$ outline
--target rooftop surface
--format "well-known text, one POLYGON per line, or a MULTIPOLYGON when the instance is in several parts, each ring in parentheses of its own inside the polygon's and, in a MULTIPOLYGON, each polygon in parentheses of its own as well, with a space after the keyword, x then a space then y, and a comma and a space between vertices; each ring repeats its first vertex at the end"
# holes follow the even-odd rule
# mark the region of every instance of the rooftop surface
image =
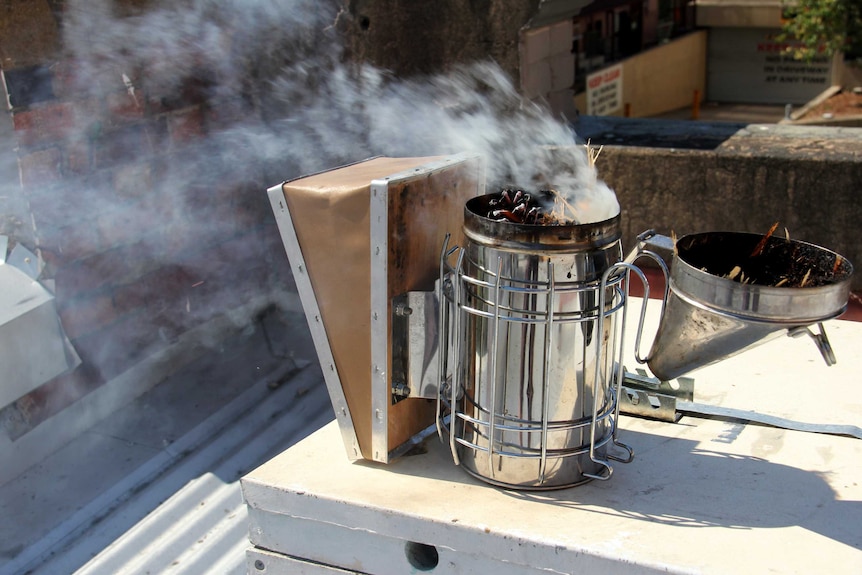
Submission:
POLYGON ((244 573, 244 550, 247 544, 246 511, 239 492, 238 478, 334 418, 302 315, 272 311, 257 323, 229 337, 37 465, 0 488, 0 573, 160 573, 169 567, 176 573, 244 573))

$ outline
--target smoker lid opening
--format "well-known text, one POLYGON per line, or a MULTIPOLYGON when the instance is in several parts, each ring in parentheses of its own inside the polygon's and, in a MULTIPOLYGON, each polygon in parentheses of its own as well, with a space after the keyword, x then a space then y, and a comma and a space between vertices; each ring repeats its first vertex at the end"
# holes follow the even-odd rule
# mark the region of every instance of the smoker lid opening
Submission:
POLYGON ((576 223, 550 224, 513 222, 506 219, 495 219, 489 216, 495 209, 494 201, 500 197, 499 192, 475 197, 466 202, 464 210, 464 234, 474 241, 487 245, 493 245, 502 249, 540 253, 594 249, 612 245, 621 238, 621 217, 619 213, 613 217, 599 222, 580 224, 576 223))

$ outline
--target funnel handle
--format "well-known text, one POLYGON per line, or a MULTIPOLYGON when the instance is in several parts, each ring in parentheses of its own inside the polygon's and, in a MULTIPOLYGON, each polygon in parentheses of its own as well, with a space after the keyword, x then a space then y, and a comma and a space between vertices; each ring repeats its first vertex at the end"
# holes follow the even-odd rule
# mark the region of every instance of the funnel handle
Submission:
POLYGON ((837 360, 832 347, 829 341, 824 327, 822 322, 818 322, 819 333, 816 334, 811 331, 808 326, 801 326, 794 328, 788 330, 788 335, 792 337, 798 337, 806 334, 811 337, 821 354, 828 367, 836 364, 837 360))

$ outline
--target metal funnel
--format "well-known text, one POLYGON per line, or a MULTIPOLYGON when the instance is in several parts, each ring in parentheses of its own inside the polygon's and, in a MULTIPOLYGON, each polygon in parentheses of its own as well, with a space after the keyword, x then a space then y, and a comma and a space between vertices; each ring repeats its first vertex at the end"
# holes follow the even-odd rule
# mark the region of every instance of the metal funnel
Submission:
POLYGON ((754 234, 727 232, 708 232, 683 237, 677 242, 669 280, 669 289, 657 335, 646 361, 653 374, 661 380, 668 380, 729 357, 784 333, 794 336, 802 334, 811 335, 829 365, 836 362, 821 324, 817 335, 806 327, 839 316, 847 307, 853 265, 835 252, 804 242, 754 234))

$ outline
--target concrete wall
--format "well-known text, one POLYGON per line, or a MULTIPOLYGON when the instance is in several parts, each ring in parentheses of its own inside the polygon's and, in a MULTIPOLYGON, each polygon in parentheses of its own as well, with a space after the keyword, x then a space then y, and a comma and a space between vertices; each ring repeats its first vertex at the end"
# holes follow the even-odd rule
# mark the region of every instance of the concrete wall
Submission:
MULTIPOLYGON (((642 53, 622 61, 623 79, 623 102, 629 104, 631 117, 644 117, 659 114, 692 105, 695 89, 703 96, 706 86, 706 61, 707 35, 706 31, 698 31, 642 53)), ((575 104, 582 114, 587 110, 585 91, 575 97, 575 104)), ((622 116, 625 111, 624 106, 613 115, 622 116)))
POLYGON ((840 73, 840 81, 841 85, 849 89, 856 87, 862 87, 862 65, 858 62, 849 62, 842 66, 838 72, 840 73))
POLYGON ((520 31, 536 12, 540 0, 442 0, 431 2, 417 2, 413 0, 352 0, 345 2, 352 18, 343 22, 349 57, 390 70, 400 76, 435 73, 449 68, 455 64, 478 60, 493 59, 517 82, 519 78, 519 61, 518 48, 520 31))
POLYGON ((521 35, 520 50, 520 81, 521 93, 527 98, 533 100, 541 100, 548 103, 554 114, 573 118, 575 114, 573 99, 574 93, 573 87, 575 78, 575 59, 572 49, 573 34, 571 21, 566 20, 549 26, 524 30, 521 35))
POLYGON ((859 233, 862 210, 858 183, 862 180, 862 129, 785 126, 714 125, 652 120, 624 120, 608 118, 592 123, 586 117, 577 130, 580 136, 605 145, 598 162, 599 176, 616 191, 622 210, 625 241, 629 243, 643 230, 653 228, 662 233, 682 235, 695 232, 724 230, 764 233, 777 221, 792 237, 830 248, 846 257, 858 267, 852 284, 855 290, 862 289, 862 237, 859 233), (637 145, 619 145, 627 141, 637 145), (703 149, 690 149, 693 144, 703 149))

